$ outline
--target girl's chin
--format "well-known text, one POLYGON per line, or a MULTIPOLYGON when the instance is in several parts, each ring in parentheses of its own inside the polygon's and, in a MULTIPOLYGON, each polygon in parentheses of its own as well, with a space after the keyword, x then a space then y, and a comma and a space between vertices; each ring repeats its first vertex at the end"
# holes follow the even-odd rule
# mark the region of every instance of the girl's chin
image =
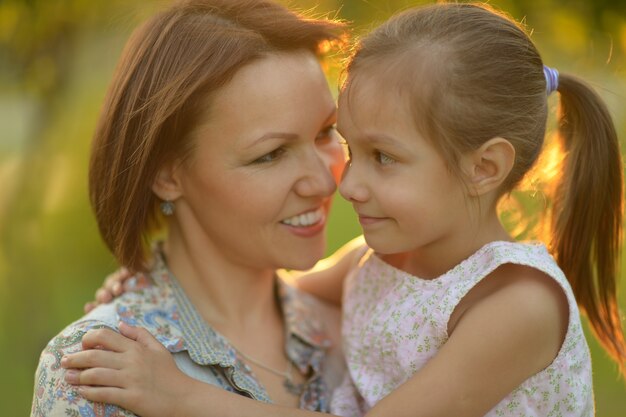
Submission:
POLYGON ((391 242, 385 241, 379 237, 375 237, 371 236, 368 239, 368 234, 364 232, 364 236, 367 246, 375 252, 382 255, 389 255, 407 252, 407 249, 399 246, 396 242, 391 242))

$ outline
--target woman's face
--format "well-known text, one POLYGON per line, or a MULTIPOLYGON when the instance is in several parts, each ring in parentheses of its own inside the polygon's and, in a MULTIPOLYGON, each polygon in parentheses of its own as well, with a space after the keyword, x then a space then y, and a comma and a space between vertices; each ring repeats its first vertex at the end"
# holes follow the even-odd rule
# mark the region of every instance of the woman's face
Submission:
POLYGON ((230 261, 252 268, 272 268, 307 269, 323 256, 325 248, 325 228, 331 200, 344 163, 344 156, 335 131, 336 106, 320 66, 312 53, 299 52, 272 54, 241 69, 229 83, 212 96, 210 108, 205 111, 204 121, 193 131, 192 137, 195 147, 191 157, 174 170, 181 191, 176 201, 176 219, 194 242, 204 242, 230 261))

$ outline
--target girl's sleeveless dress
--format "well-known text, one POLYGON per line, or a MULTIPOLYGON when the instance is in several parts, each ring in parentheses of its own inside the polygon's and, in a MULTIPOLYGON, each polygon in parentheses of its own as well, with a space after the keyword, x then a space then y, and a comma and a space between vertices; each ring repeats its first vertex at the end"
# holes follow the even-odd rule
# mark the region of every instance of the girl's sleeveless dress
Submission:
POLYGON ((509 263, 525 265, 538 269, 556 281, 566 294, 569 306, 569 324, 564 341, 555 359, 547 368, 527 379, 488 412, 486 416, 586 416, 593 416, 594 410, 590 354, 582 329, 578 307, 567 279, 543 245, 499 241, 489 243, 445 274, 435 279, 425 280, 413 276, 386 263, 370 250, 362 257, 358 270, 346 279, 344 291, 342 333, 349 374, 333 395, 331 413, 342 416, 360 416, 417 372, 433 357, 447 340, 447 327, 450 316, 459 302, 476 284, 501 265, 509 263))

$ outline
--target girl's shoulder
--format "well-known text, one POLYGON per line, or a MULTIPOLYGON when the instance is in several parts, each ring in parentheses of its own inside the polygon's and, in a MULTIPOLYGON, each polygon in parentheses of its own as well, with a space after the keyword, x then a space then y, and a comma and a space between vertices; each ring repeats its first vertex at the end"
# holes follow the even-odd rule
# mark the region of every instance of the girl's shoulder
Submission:
POLYGON ((365 269, 367 273, 375 275, 383 274, 410 280, 414 283, 424 286, 432 286, 442 288, 459 284, 463 286, 470 286, 480 281, 502 265, 509 264, 525 265, 532 269, 539 270, 552 277, 561 283, 567 285, 567 280, 543 243, 535 242, 526 243, 503 241, 494 241, 486 244, 446 272, 436 278, 428 279, 422 279, 396 267, 389 262, 390 256, 381 256, 370 249, 363 254, 358 265, 361 269, 365 269))
POLYGON ((459 291, 458 300, 450 319, 451 327, 454 327, 456 316, 461 316, 464 311, 481 302, 499 302, 510 307, 506 310, 522 314, 549 313, 541 309, 549 309, 555 315, 568 317, 570 306, 575 307, 576 303, 570 285, 546 247, 540 243, 525 243, 498 241, 485 245, 450 273, 458 278, 456 287, 459 291))
POLYGON ((503 242, 483 251, 481 256, 483 268, 482 275, 466 292, 452 311, 448 323, 448 334, 452 335, 460 321, 466 319, 470 313, 478 323, 482 318, 487 326, 493 326, 494 318, 513 333, 526 335, 525 352, 531 351, 538 362, 535 366, 538 371, 548 366, 557 355, 565 339, 571 319, 575 320, 578 315, 576 303, 568 283, 544 245, 503 242))
POLYGON ((465 277, 471 276, 475 276, 479 279, 487 276, 492 272, 506 264, 525 266, 531 269, 540 271, 560 281, 563 275, 555 261, 544 244, 539 242, 523 242, 495 241, 486 244, 450 271, 449 274, 456 275, 462 274, 465 277))

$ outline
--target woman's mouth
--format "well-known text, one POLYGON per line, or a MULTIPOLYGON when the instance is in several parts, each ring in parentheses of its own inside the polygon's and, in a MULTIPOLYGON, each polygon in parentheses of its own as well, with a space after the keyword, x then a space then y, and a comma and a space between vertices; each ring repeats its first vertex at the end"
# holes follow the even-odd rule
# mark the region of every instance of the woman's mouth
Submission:
POLYGON ((316 224, 320 222, 325 217, 323 208, 319 207, 318 209, 297 215, 281 221, 281 223, 289 226, 300 227, 308 227, 316 224))
POLYGON ((322 206, 318 208, 283 220, 280 223, 286 226, 290 232, 300 237, 312 237, 317 235, 324 230, 326 222, 326 215, 324 207, 322 206))

